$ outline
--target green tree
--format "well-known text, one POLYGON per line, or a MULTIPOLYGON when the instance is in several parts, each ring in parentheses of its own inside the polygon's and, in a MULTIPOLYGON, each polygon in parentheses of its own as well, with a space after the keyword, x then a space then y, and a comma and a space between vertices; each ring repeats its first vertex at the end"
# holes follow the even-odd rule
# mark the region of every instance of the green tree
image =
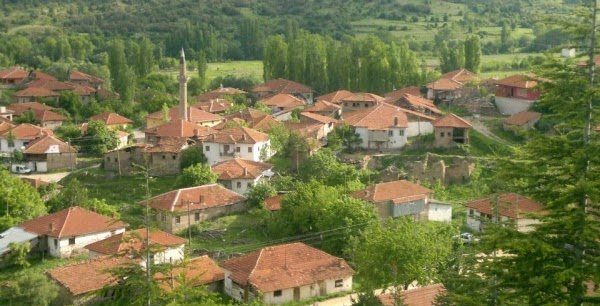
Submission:
POLYGON ((82 135, 81 129, 76 125, 72 124, 63 124, 55 129, 54 132, 59 138, 67 140, 70 139, 80 138, 82 135))
POLYGON ((110 150, 115 149, 118 145, 118 138, 115 130, 110 129, 106 126, 104 122, 98 121, 90 121, 88 123, 87 130, 84 136, 80 143, 81 151, 94 154, 103 154, 110 150))
POLYGON ((76 179, 70 179, 67 183, 60 191, 60 193, 48 201, 48 205, 51 212, 56 212, 69 207, 74 206, 82 206, 89 201, 89 192, 87 188, 80 181, 76 179))
POLYGON ((276 191, 274 187, 267 183, 259 183, 251 188, 246 194, 247 200, 247 204, 251 207, 263 207, 265 199, 275 195, 276 191))
POLYGON ((197 64, 198 76, 199 90, 202 91, 206 89, 207 82, 207 78, 206 73, 208 69, 208 65, 207 61, 206 56, 203 51, 198 54, 197 64))
POLYGON ((61 108, 67 111, 74 119, 78 121, 82 119, 81 113, 83 106, 83 102, 81 96, 72 91, 64 91, 60 93, 58 105, 61 108))
POLYGON ((192 146, 182 151, 180 161, 180 169, 184 169, 197 164, 206 163, 206 158, 203 152, 202 147, 198 146, 192 146))
POLYGON ((480 69, 481 63, 481 55, 482 57, 481 44, 478 35, 474 35, 465 40, 464 44, 465 56, 465 69, 466 69, 472 72, 478 73, 480 69))
POLYGON ((213 183, 215 183, 217 179, 217 174, 213 173, 209 165, 199 163, 185 168, 179 176, 176 181, 176 186, 179 188, 183 188, 203 185, 213 183))
POLYGON ((12 175, 6 169, 0 169, 0 194, 0 232, 14 225, 33 218, 46 214, 47 210, 37 191, 30 185, 26 183, 17 177, 12 175))
POLYGON ((136 68, 136 74, 140 77, 144 77, 151 73, 153 69, 154 65, 154 56, 153 52, 154 50, 154 46, 150 40, 146 36, 140 41, 140 45, 136 68))
POLYGON ((116 39, 110 43, 108 51, 108 66, 110 71, 112 87, 121 95, 121 100, 128 102, 132 100, 134 93, 134 89, 135 79, 134 74, 130 68, 128 67, 125 52, 125 47, 122 40, 116 39))
POLYGON ((58 295, 60 289, 42 273, 31 270, 26 270, 14 279, 10 281, 0 289, 0 301, 4 301, 9 305, 21 305, 44 306, 49 306, 58 295), (31 289, 35 287, 35 291, 31 289))
POLYGON ((22 268, 26 268, 30 266, 30 264, 27 259, 28 254, 31 250, 31 246, 29 242, 17 243, 12 242, 8 245, 10 250, 9 255, 8 262, 13 265, 22 268))
POLYGON ((288 46, 282 36, 278 35, 274 36, 271 36, 266 40, 265 45, 263 61, 263 76, 265 80, 268 80, 287 77, 287 60, 288 46))
POLYGON ((329 148, 334 151, 337 151, 343 148, 344 149, 349 152, 354 152, 362 142, 360 135, 356 133, 354 128, 345 123, 335 127, 333 131, 327 135, 327 143, 329 148))
POLYGON ((357 277, 361 278, 361 289, 367 292, 377 288, 386 288, 393 286, 406 290, 412 282, 416 281, 421 284, 426 284, 439 280, 439 273, 444 266, 452 250, 452 227, 446 224, 431 222, 419 222, 407 217, 394 220, 387 220, 384 224, 374 223, 367 227, 359 237, 353 238, 347 251, 356 266, 357 277))
POLYGON ((28 110, 24 112, 23 111, 22 115, 16 118, 15 118, 14 122, 18 124, 25 123, 35 124, 36 122, 36 120, 34 112, 32 110, 28 110))
POLYGON ((363 187, 363 185, 360 181, 360 172, 353 166, 340 162, 334 154, 329 149, 321 149, 309 157, 302 165, 300 169, 300 177, 307 181, 314 179, 319 181, 328 186, 341 186, 347 189, 355 190, 363 187))

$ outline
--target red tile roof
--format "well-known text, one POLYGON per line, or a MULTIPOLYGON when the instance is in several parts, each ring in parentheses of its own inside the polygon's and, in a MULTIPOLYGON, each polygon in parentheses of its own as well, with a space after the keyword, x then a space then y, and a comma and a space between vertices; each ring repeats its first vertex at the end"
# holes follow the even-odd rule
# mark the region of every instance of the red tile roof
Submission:
POLYGON ((505 119, 504 118, 504 123, 510 125, 512 125, 521 126, 530 122, 534 122, 540 119, 541 115, 541 113, 528 111, 524 111, 515 114, 505 119))
POLYGON ((387 201, 392 201, 398 204, 419 199, 423 199, 429 196, 433 191, 420 185, 411 182, 406 180, 398 180, 396 181, 388 182, 372 185, 364 189, 352 193, 352 196, 363 200, 375 203, 387 201))
POLYGON ((255 179, 259 177, 266 171, 273 168, 273 165, 267 163, 259 162, 238 158, 234 158, 234 159, 223 161, 216 164, 211 167, 212 171, 218 175, 219 180, 246 179, 255 179))
POLYGON ((386 98, 384 98, 378 95, 371 93, 353 93, 355 94, 346 97, 341 100, 341 102, 368 102, 376 104, 376 103, 381 102, 386 98))
POLYGON ((282 108, 286 110, 304 106, 305 102, 303 100, 299 99, 292 95, 288 94, 277 94, 268 98, 261 101, 261 102, 270 107, 275 107, 282 108))
POLYGON ((34 80, 57 80, 57 78, 53 76, 43 72, 39 70, 35 70, 31 72, 29 76, 34 80))
POLYGON ((237 126, 239 127, 233 127, 221 130, 209 136, 205 141, 206 142, 218 143, 233 144, 237 143, 254 144, 260 142, 265 142, 269 140, 269 135, 250 128, 243 127, 237 126))
POLYGON ((224 112, 230 109, 232 105, 228 100, 217 98, 213 99, 211 99, 207 101, 202 101, 197 103, 193 105, 194 108, 198 108, 204 111, 211 113, 217 113, 224 112))
POLYGON ((317 114, 309 112, 303 112, 299 114, 301 115, 300 121, 305 120, 305 118, 307 118, 313 121, 324 124, 332 123, 336 123, 339 121, 335 119, 330 117, 317 114))
POLYGON ((111 274, 110 270, 120 266, 124 266, 131 263, 131 260, 125 257, 116 257, 104 256, 84 262, 52 269, 47 272, 50 277, 69 291, 69 293, 75 296, 90 292, 97 291, 107 286, 117 285, 118 279, 111 274))
POLYGON ((14 111, 16 116, 20 115, 24 112, 31 109, 44 110, 54 110, 54 108, 45 104, 44 104, 37 102, 26 102, 24 103, 14 103, 7 106, 7 108, 14 111))
POLYGON ((343 121, 352 126, 357 127, 364 127, 373 130, 385 130, 393 127, 408 128, 408 120, 406 115, 400 108, 384 103, 382 103, 374 107, 350 112, 344 115, 343 121))
POLYGON ((14 93, 15 98, 16 97, 57 97, 60 95, 59 94, 51 90, 39 87, 29 87, 14 93))
POLYGON ((281 201, 285 195, 286 194, 279 194, 265 199, 264 202, 265 208, 269 210, 270 211, 277 211, 281 209, 281 201))
POLYGON ((242 285, 250 285, 262 292, 270 292, 278 290, 303 286, 317 283, 322 280, 345 278, 353 275, 354 271, 344 260, 333 256, 303 243, 291 243, 276 246, 266 247, 239 257, 230 259, 222 263, 222 267, 231 272, 230 278, 236 283, 242 285))
MULTIPOLYGON (((149 200, 151 207, 158 210, 174 212, 183 212, 187 211, 189 202, 190 210, 200 210, 217 207, 232 205, 245 200, 246 198, 218 184, 211 184, 207 185, 193 187, 174 190, 154 197, 149 200)), ((138 204, 145 205, 145 201, 140 201, 138 204)))
MULTIPOLYGON (((406 290, 400 292, 401 302, 399 304, 409 306, 432 306, 436 305, 436 297, 446 291, 442 284, 435 284, 428 286, 406 290)), ((380 301, 383 306, 394 306, 399 305, 394 294, 388 293, 387 294, 383 294, 378 297, 380 301)))
POLYGON ((77 84, 72 84, 74 88, 73 87, 73 92, 78 95, 83 96, 89 96, 95 93, 96 93, 96 89, 93 88, 89 86, 77 84))
POLYGON ((51 135, 47 135, 36 139, 29 143, 23 152, 23 153, 28 154, 47 154, 70 153, 77 153, 77 150, 73 147, 51 135))
POLYGON ((404 102, 410 105, 415 108, 423 108, 428 110, 436 114, 440 114, 442 113, 436 105, 431 100, 418 96, 406 93, 402 96, 394 99, 390 98, 386 98, 385 102, 390 104, 397 105, 401 104, 404 102))
POLYGON ((118 125, 129 124, 133 123, 133 121, 116 113, 110 112, 103 112, 103 113, 95 115, 89 118, 89 121, 101 121, 103 122, 107 125, 118 125))
POLYGON ((202 256, 191 259, 181 267, 178 266, 172 269, 171 275, 165 275, 161 273, 157 273, 155 277, 160 283, 161 288, 167 292, 172 291, 173 288, 177 288, 180 284, 179 280, 183 278, 188 282, 188 285, 197 286, 206 285, 215 282, 224 280, 224 272, 211 258, 206 255, 202 256))
POLYGON ((0 79, 4 79, 8 80, 9 79, 14 80, 18 80, 26 78, 28 76, 28 72, 25 70, 19 67, 12 67, 2 70, 0 70, 0 79))
POLYGON ((11 135, 16 139, 31 140, 42 137, 46 135, 53 135, 53 132, 51 130, 37 126, 28 123, 24 123, 18 125, 12 129, 4 132, 3 134, 0 134, 0 137, 5 138, 9 136, 7 135, 11 135))
POLYGON ((478 78, 477 74, 476 74, 465 69, 460 69, 453 71, 444 74, 439 78, 446 79, 450 79, 464 84, 465 83, 471 81, 472 81, 478 78))
POLYGON ((320 100, 315 103, 315 104, 303 110, 306 112, 316 112, 314 113, 323 112, 335 112, 341 109, 341 107, 340 106, 325 100, 320 100))
POLYGON ((0 135, 1 135, 5 132, 15 127, 15 125, 8 121, 0 121, 0 135))
POLYGON ((142 152, 153 153, 178 153, 187 148, 188 148, 188 139, 184 138, 176 137, 165 137, 163 136, 159 138, 158 143, 153 145, 149 144, 143 144, 142 152))
POLYGON ((435 90, 445 90, 449 91, 456 90, 462 88, 463 84, 454 80, 442 78, 438 80, 433 82, 426 85, 427 88, 435 90))
POLYGON ((452 113, 449 114, 439 118, 435 121, 433 122, 433 126, 436 127, 443 127, 464 128, 469 128, 473 126, 469 123, 469 122, 462 118, 452 113))
MULTIPOLYGON (((216 114, 213 114, 195 107, 188 107, 188 111, 189 121, 196 123, 199 123, 215 121, 219 121, 224 118, 216 114)), ((169 117, 171 121, 173 121, 181 119, 180 116, 179 108, 180 107, 176 106, 169 109, 169 117)), ((156 119, 163 119, 163 112, 159 111, 147 115, 147 118, 156 119)))
POLYGON ((32 109, 33 114, 36 121, 41 123, 49 121, 63 121, 67 120, 67 118, 61 114, 48 110, 38 110, 32 109))
POLYGON ((104 80, 98 77, 87 74, 80 71, 74 70, 70 72, 69 79, 69 80, 74 81, 86 81, 92 84, 100 84, 104 83, 104 80))
POLYGON ((466 207, 473 209, 481 213, 488 214, 493 214, 493 207, 497 202, 498 215, 504 216, 515 219, 523 217, 521 214, 542 212, 544 207, 540 204, 526 197, 513 193, 504 193, 497 196, 497 201, 492 197, 484 198, 472 201, 465 204, 466 207))
MULTIPOLYGON (((130 254, 130 252, 139 252, 145 248, 146 240, 146 228, 142 228, 140 229, 124 232, 93 243, 85 246, 85 248, 96 253, 107 255, 121 255, 130 254)), ((151 249, 157 248, 164 249, 171 247, 178 247, 186 243, 187 239, 182 238, 157 229, 150 229, 150 241, 151 249)))
POLYGON ((338 104, 344 99, 353 95, 355 94, 351 92, 346 90, 339 90, 317 97, 316 98, 317 101, 326 101, 331 103, 338 104))
POLYGON ((228 119, 238 118, 243 120, 248 123, 248 127, 258 130, 263 131, 267 131, 274 125, 278 125, 282 124, 272 116, 268 114, 258 110, 250 108, 231 114, 225 117, 228 119))
POLYGON ((415 96, 422 96, 421 90, 419 87, 415 86, 409 86, 411 87, 407 87, 392 91, 385 94, 384 97, 387 100, 396 100, 402 98, 405 94, 409 94, 415 96))
POLYGON ((202 102, 214 99, 221 98, 228 95, 245 94, 246 92, 242 90, 234 88, 228 87, 223 87, 216 89, 202 94, 193 98, 196 101, 202 102))
POLYGON ((511 87, 527 89, 533 88, 537 86, 538 82, 538 78, 533 75, 518 74, 514 75, 496 81, 496 85, 511 87))
POLYGON ((43 88, 48 90, 55 91, 74 90, 76 86, 72 84, 67 83, 58 81, 59 80, 55 80, 39 79, 41 80, 37 80, 27 83, 26 86, 28 87, 43 88))
POLYGON ((73 206, 52 214, 46 215, 23 222, 18 227, 22 228, 26 231, 41 235, 45 235, 58 238, 78 236, 95 233, 105 232, 124 228, 128 225, 121 221, 110 218, 77 206, 73 206))
POLYGON ((295 94, 306 94, 314 92, 312 89, 302 84, 292 81, 284 79, 278 78, 279 79, 270 80, 262 84, 255 86, 252 90, 252 92, 261 93, 261 92, 272 93, 295 94))
POLYGON ((200 126, 194 123, 188 121, 180 120, 173 120, 164 124, 145 130, 145 133, 159 137, 188 137, 186 138, 196 137, 203 138, 215 132, 210 127, 200 126))

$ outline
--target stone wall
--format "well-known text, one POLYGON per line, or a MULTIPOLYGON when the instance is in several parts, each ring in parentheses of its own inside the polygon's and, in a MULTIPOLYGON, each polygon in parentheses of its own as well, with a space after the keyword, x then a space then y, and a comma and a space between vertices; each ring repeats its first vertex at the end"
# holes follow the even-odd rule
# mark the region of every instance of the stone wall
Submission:
POLYGON ((451 161, 445 160, 440 156, 428 153, 424 159, 419 161, 409 162, 406 169, 409 177, 420 182, 427 182, 433 184, 439 181, 446 185, 451 184, 459 184, 468 182, 475 168, 475 163, 470 159, 466 157, 452 157, 451 161))

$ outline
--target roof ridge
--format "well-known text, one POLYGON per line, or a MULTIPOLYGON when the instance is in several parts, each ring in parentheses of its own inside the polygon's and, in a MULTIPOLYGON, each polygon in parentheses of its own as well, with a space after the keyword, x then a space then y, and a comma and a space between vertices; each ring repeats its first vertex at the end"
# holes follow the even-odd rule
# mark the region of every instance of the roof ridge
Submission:
POLYGON ((248 275, 248 277, 247 282, 250 283, 250 279, 252 275, 256 269, 260 260, 262 256, 263 252, 267 247, 266 247, 259 249, 259 253, 253 267, 248 275))
POLYGON ((62 225, 57 237, 59 237, 60 238, 67 222, 70 216, 71 211, 77 206, 70 206, 67 211, 67 214, 65 218, 64 217, 63 225, 62 225))

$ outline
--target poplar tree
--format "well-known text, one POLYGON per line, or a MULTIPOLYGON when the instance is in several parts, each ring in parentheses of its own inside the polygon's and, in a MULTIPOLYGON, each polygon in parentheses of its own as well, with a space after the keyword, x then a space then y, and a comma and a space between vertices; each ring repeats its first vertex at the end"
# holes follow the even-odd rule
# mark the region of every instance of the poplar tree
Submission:
POLYGON ((480 40, 477 35, 473 35, 465 40, 464 44, 465 60, 464 68, 472 72, 478 73, 480 69, 481 63, 481 58, 482 54, 480 40))
POLYGON ((200 90, 204 90, 206 87, 207 83, 207 79, 206 74, 208 67, 208 65, 205 53, 201 51, 198 55, 197 66, 199 82, 200 86, 200 90))
POLYGON ((264 79, 267 80, 278 78, 283 78, 287 77, 287 64, 288 46, 281 35, 275 35, 277 36, 272 36, 267 39, 265 48, 264 52, 265 52, 263 59, 264 64, 263 67, 264 71, 263 72, 264 79))

